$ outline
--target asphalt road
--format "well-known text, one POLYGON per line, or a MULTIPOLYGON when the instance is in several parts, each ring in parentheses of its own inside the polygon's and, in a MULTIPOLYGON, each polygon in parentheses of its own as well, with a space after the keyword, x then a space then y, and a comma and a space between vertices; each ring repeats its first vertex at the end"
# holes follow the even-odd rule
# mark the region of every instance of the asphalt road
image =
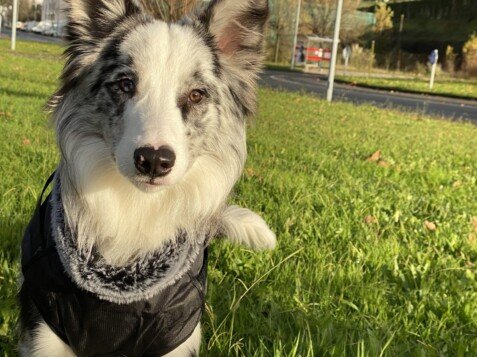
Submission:
MULTIPOLYGON (((464 120, 473 122, 477 124, 477 101, 453 99, 441 97, 401 93, 363 88, 349 85, 335 83, 334 100, 346 101, 358 104, 371 104, 380 107, 391 108, 442 117, 455 120, 464 120)), ((322 97, 326 97, 327 81, 325 77, 319 75, 269 70, 266 70, 261 77, 261 84, 264 86, 291 91, 300 91, 315 94, 322 97)))
MULTIPOLYGON (((63 41, 59 38, 49 36, 45 36, 38 34, 27 32, 17 30, 17 39, 27 41, 31 41, 45 43, 60 43, 63 41)), ((11 31, 12 30, 3 28, 2 30, 1 37, 4 38, 10 38, 11 36, 11 31)))

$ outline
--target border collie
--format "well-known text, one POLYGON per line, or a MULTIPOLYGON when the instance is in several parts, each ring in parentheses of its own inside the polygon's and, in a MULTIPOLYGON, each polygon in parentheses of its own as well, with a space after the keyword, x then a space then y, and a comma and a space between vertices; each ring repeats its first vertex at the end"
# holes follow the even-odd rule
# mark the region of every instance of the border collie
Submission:
POLYGON ((221 236, 256 249, 273 249, 276 243, 275 235, 258 215, 244 208, 227 205, 227 200, 243 169, 246 158, 246 119, 255 113, 257 78, 262 62, 264 29, 268 13, 267 0, 213 0, 205 8, 174 23, 165 23, 150 16, 136 0, 69 0, 68 5, 66 64, 62 74, 60 87, 49 102, 62 158, 52 179, 52 193, 38 207, 26 231, 22 247, 21 327, 20 348, 22 356, 197 356, 200 345, 200 317, 203 311, 206 285, 207 247, 212 237, 221 236))

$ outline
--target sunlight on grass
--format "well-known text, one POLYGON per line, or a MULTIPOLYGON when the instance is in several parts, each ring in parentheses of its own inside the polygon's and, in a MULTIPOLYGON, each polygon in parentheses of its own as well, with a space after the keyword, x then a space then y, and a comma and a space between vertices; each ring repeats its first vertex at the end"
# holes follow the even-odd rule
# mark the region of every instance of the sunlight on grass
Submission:
POLYGON ((374 87, 386 89, 392 89, 398 91, 403 91, 417 93, 440 95, 454 97, 459 97, 471 99, 477 99, 477 81, 451 79, 441 79, 437 78, 433 89, 429 89, 429 80, 416 78, 412 79, 382 78, 363 77, 343 76, 337 77, 342 80, 356 85, 374 87))

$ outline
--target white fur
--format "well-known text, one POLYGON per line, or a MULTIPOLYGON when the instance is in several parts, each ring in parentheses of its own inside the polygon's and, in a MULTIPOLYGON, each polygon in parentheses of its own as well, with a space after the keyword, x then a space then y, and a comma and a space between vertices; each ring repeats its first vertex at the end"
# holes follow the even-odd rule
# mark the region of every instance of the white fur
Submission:
POLYGON ((257 214, 247 209, 236 206, 228 206, 222 217, 221 222, 223 232, 232 243, 245 245, 254 249, 274 249, 276 245, 276 236, 270 229, 264 220, 257 214))
POLYGON ((163 357, 184 357, 197 356, 199 353, 201 342, 201 327, 200 322, 195 329, 192 335, 181 345, 178 348, 163 357))
POLYGON ((42 322, 39 326, 33 333, 32 347, 30 351, 22 351, 22 357, 74 357, 75 355, 68 345, 67 345, 50 329, 46 323, 42 322))
MULTIPOLYGON (((24 348, 20 353, 22 357, 74 357, 76 356, 70 348, 43 322, 39 326, 35 332, 34 331, 33 345, 31 349, 24 348)), ((192 354, 198 355, 201 342, 201 327, 200 322, 190 337, 181 345, 173 351, 164 356, 167 357, 188 357, 192 354)))
MULTIPOLYGON (((191 162, 185 149, 186 135, 174 93, 200 67, 212 63, 211 55, 205 48, 197 45, 197 36, 190 28, 157 22, 151 25, 137 28, 123 43, 122 50, 134 56, 141 81, 137 96, 127 107, 124 123, 124 132, 116 152, 117 163, 113 162, 105 143, 95 138, 80 138, 67 141, 64 150, 75 173, 75 188, 80 191, 86 210, 78 210, 78 202, 68 199, 71 189, 67 188, 62 191, 67 219, 71 226, 77 227, 79 248, 89 250, 94 244, 108 263, 115 265, 127 264, 131 259, 157 249, 168 240, 174 237, 179 230, 188 231, 192 237, 197 225, 219 214, 225 199, 230 193, 242 170, 242 164, 227 159, 229 153, 226 148, 216 150, 212 155, 203 155, 191 162), (160 181, 162 186, 158 189, 145 188, 143 183, 138 181, 133 159, 134 149, 145 146, 157 147, 168 144, 176 153, 177 161, 172 172, 160 181)), ((235 140, 245 148, 245 133, 235 140)), ((69 113, 58 113, 63 117, 69 113)))
MULTIPOLYGON (((131 258, 156 250, 182 229, 193 233, 196 225, 213 212, 218 212, 222 205, 222 197, 228 195, 233 184, 224 173, 224 168, 217 162, 207 157, 202 157, 196 161, 182 182, 159 192, 147 193, 140 191, 118 173, 109 175, 107 186, 89 190, 85 193, 83 198, 90 212, 88 220, 77 220, 70 216, 73 221, 79 222, 78 230, 85 233, 78 236, 84 240, 80 243, 90 246, 94 243, 107 262, 117 265, 126 264, 131 258), (208 180, 202 179, 213 173, 208 180), (93 231, 97 233, 93 236, 88 233, 93 231)), ((65 211, 68 212, 68 202, 65 201, 65 211)))

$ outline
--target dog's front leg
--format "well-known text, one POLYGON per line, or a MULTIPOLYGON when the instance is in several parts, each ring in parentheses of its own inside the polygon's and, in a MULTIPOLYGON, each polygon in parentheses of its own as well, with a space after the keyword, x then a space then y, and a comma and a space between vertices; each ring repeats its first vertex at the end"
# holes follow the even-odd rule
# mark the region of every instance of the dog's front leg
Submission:
POLYGON ((74 353, 69 346, 64 343, 48 326, 45 322, 40 322, 35 330, 27 333, 25 332, 22 340, 20 343, 20 357, 75 357, 74 353))
POLYGON ((221 218, 221 231, 231 242, 245 245, 253 249, 261 250, 262 249, 273 249, 276 244, 276 236, 270 229, 265 221, 257 214, 247 209, 236 206, 228 206, 225 210, 221 218))

